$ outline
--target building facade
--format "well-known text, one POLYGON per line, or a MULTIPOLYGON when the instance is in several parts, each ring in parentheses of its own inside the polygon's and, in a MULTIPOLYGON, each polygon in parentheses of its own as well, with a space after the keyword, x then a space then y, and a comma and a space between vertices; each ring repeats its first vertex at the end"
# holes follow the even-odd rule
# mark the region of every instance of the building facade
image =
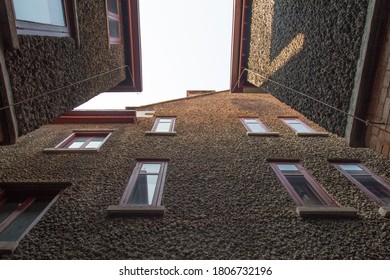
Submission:
MULTIPOLYGON (((40 190, 39 196, 46 196, 44 207, 50 206, 38 222, 21 238, 12 242, 8 240, 14 231, 4 234, 8 228, 0 219, 0 247, 11 254, 1 254, 2 259, 389 259, 390 253, 389 187, 384 180, 390 180, 390 162, 370 149, 349 147, 344 139, 327 131, 269 94, 255 94, 218 92, 211 94, 137 108, 137 120, 133 123, 62 123, 46 125, 18 139, 16 145, 0 147, 0 187, 4 196, 23 188, 40 190), (376 193, 378 200, 353 182, 354 172, 349 178, 340 171, 347 166, 360 169, 386 186, 376 193), (307 196, 299 194, 305 188, 307 196), (153 186, 157 191, 151 196, 153 186)), ((35 203, 31 194, 19 204, 35 203)))
POLYGON ((1 65, 0 78, 0 129, 0 144, 13 144, 18 136, 23 135, 59 117, 104 91, 142 91, 141 62, 139 27, 139 15, 138 0, 121 0, 87 1, 65 0, 44 2, 40 1, 2 0, 0 4, 0 61, 1 65))
POLYGON ((390 74, 388 66, 389 50, 389 1, 376 0, 358 1, 353 0, 327 1, 235 0, 233 35, 231 86, 232 92, 268 92, 329 131, 346 138, 351 146, 368 147, 389 158, 390 136, 390 103, 389 94, 390 74))

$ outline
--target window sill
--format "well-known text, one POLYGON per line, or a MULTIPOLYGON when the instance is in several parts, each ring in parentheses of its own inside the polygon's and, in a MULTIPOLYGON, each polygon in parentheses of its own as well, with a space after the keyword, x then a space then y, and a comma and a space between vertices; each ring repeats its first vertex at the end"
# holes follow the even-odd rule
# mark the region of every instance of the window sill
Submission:
POLYGON ((157 132, 149 131, 145 131, 145 135, 150 136, 175 136, 176 134, 176 132, 157 132))
POLYGON ((252 136, 269 137, 278 137, 280 136, 279 132, 247 132, 247 136, 252 136))
POLYGON ((76 149, 58 148, 45 148, 43 151, 43 152, 48 153, 75 153, 73 152, 80 153, 94 153, 99 152, 100 149, 76 149))
POLYGON ((296 132, 296 135, 300 137, 327 137, 330 135, 326 132, 296 132))
POLYGON ((164 215, 165 207, 163 206, 134 206, 126 205, 128 206, 114 205, 110 205, 107 210, 109 216, 162 216, 164 215))
POLYGON ((313 207, 303 206, 299 206, 295 208, 298 215, 299 216, 303 218, 354 218, 358 217, 357 211, 355 208, 351 207, 313 207))
POLYGON ((0 241, 0 254, 8 253, 12 253, 17 247, 18 246, 18 242, 14 241, 0 241))
POLYGON ((378 213, 379 211, 380 215, 386 218, 390 218, 390 206, 384 206, 380 207, 378 213))

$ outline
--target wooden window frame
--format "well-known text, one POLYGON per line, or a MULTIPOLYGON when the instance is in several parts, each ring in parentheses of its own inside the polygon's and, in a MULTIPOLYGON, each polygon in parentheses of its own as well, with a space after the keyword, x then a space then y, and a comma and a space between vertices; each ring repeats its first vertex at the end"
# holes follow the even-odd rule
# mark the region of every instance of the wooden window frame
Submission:
POLYGON ((120 1, 118 0, 116 0, 117 6, 118 14, 117 14, 113 12, 109 11, 108 5, 108 1, 110 0, 105 0, 106 4, 107 24, 107 30, 109 41, 109 45, 114 45, 121 44, 122 42, 122 27, 121 12, 121 8, 120 1), (109 25, 110 27, 110 25, 109 21, 112 20, 118 23, 119 38, 113 37, 111 37, 110 30, 109 25))
POLYGON ((358 174, 360 175, 367 176, 371 176, 372 178, 380 183, 386 191, 390 192, 390 182, 386 180, 374 173, 372 171, 362 164, 358 162, 348 162, 338 161, 336 162, 332 162, 331 164, 338 170, 349 180, 368 197, 377 204, 383 206, 390 206, 384 202, 378 197, 373 193, 367 189, 364 185, 357 180, 350 174, 341 168, 339 165, 355 165, 361 168, 365 173, 366 174, 358 174))
POLYGON ((328 133, 326 132, 320 132, 316 130, 303 121, 297 117, 289 117, 279 116, 278 118, 286 125, 292 130, 294 131, 297 136, 328 136, 328 133), (300 124, 302 125, 309 130, 308 132, 302 131, 300 131, 296 129, 287 122, 286 120, 292 120, 296 121, 300 124))
POLYGON ((176 118, 174 117, 157 117, 154 122, 154 124, 151 131, 153 132, 157 132, 156 130, 158 126, 159 122, 160 124, 161 119, 171 119, 172 121, 168 131, 162 131, 162 133, 169 132, 174 132, 175 125, 176 121, 176 118))
POLYGON ((155 191, 151 205, 154 206, 160 206, 162 198, 163 190, 165 182, 167 169, 168 165, 168 161, 154 160, 140 160, 139 162, 138 160, 134 169, 121 199, 120 205, 124 206, 129 204, 126 202, 128 202, 133 191, 137 180, 141 172, 142 165, 146 163, 147 164, 162 164, 159 172, 155 191))
POLYGON ((159 117, 156 117, 153 124, 151 131, 146 131, 145 134, 148 135, 157 135, 172 136, 176 135, 175 129, 176 121, 176 117, 170 116, 163 116, 159 117), (161 119, 171 119, 172 121, 168 131, 156 131, 161 119))
POLYGON ((279 133, 277 132, 272 132, 261 122, 259 118, 253 117, 241 117, 240 120, 241 122, 244 126, 247 131, 247 136, 279 136, 279 133), (245 123, 245 119, 250 119, 256 121, 264 131, 258 132, 256 132, 252 131, 250 127, 245 123))
POLYGON ((281 120, 291 129, 295 132, 298 133, 299 133, 303 132, 296 129, 288 123, 287 124, 286 120, 293 120, 298 122, 309 130, 310 130, 311 133, 316 132, 318 132, 317 131, 298 118, 296 118, 282 117, 281 120))
POLYGON ((0 253, 8 253, 14 251, 20 242, 24 237, 39 221, 57 200, 65 188, 71 184, 67 183, 0 183, 0 209, 7 204, 7 200, 10 195, 15 197, 22 196, 24 200, 10 215, 0 222, 0 235, 19 217, 40 197, 52 196, 51 200, 47 202, 47 204, 43 210, 24 228, 21 234, 17 237, 15 241, 0 241, 0 253))
POLYGON ((79 151, 88 152, 96 152, 100 150, 101 148, 111 135, 113 131, 89 131, 81 130, 79 131, 75 131, 58 144, 53 148, 47 148, 43 150, 46 152, 56 152, 60 151, 69 152, 81 152, 79 151), (69 148, 69 146, 79 137, 86 137, 88 138, 80 148, 69 148), (98 147, 94 148, 86 148, 86 147, 95 137, 105 137, 98 147))
POLYGON ((257 125, 258 123, 259 125, 264 131, 258 132, 259 133, 263 133, 270 132, 268 128, 257 118, 249 117, 244 117, 240 118, 240 120, 244 126, 246 128, 247 132, 255 132, 253 131, 252 131, 250 127, 245 123, 245 119, 250 119, 254 121, 256 121, 257 125))
POLYGON ((135 166, 121 198, 119 205, 113 205, 109 206, 108 211, 109 214, 114 216, 119 215, 163 215, 165 208, 161 205, 167 173, 169 159, 138 159, 135 166), (141 169, 143 164, 161 164, 161 167, 159 171, 154 194, 153 199, 151 204, 127 204, 135 188, 138 177, 141 173, 141 169))
POLYGON ((299 206, 312 207, 336 207, 338 206, 332 197, 326 193, 323 187, 303 168, 299 162, 293 161, 280 161, 276 162, 270 162, 271 167, 277 176, 279 180, 286 189, 292 198, 295 203, 299 206), (305 204, 296 192, 291 184, 287 179, 285 175, 281 172, 277 166, 279 164, 287 164, 294 165, 298 170, 300 174, 292 174, 288 176, 303 176, 310 186, 312 190, 315 194, 325 205, 311 206, 305 204))

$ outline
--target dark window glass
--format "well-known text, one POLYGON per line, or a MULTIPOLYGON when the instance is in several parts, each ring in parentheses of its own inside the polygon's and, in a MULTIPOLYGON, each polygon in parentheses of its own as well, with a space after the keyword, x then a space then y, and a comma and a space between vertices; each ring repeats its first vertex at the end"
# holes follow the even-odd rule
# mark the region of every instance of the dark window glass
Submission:
POLYGON ((311 186, 304 177, 305 176, 286 176, 287 179, 297 194, 303 202, 305 206, 321 206, 326 205, 314 191, 313 191, 311 186))
POLYGON ((110 0, 106 1, 108 2, 108 11, 112 12, 113 13, 118 14, 118 9, 117 0, 110 0))
POLYGON ((109 27, 110 37, 115 38, 119 38, 120 36, 119 26, 119 22, 115 20, 109 19, 109 27))
POLYGON ((292 197, 296 204, 303 206, 338 206, 334 201, 323 189, 302 167, 299 163, 291 162, 281 162, 279 163, 271 163, 271 167, 276 173, 279 179, 284 186, 292 197))
POLYGON ((390 184, 386 181, 382 179, 371 171, 361 164, 353 163, 337 163, 333 165, 340 170, 344 175, 358 187, 368 196, 373 200, 379 204, 390 205, 390 184))
POLYGON ((369 191, 377 197, 386 204, 390 206, 390 190, 386 188, 379 182, 370 176, 354 175, 354 178, 360 183, 369 191))
POLYGON ((143 161, 141 162, 137 162, 129 181, 124 194, 121 200, 121 205, 160 205, 162 193, 167 166, 167 162, 151 162, 143 161))

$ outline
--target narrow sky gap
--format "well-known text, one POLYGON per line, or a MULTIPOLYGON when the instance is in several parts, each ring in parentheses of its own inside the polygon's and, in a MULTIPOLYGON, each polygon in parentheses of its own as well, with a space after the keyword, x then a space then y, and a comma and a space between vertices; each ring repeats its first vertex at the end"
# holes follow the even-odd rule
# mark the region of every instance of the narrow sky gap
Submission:
POLYGON ((224 90, 229 88, 229 81, 233 0, 140 0, 140 13, 143 80, 143 93, 103 93, 75 109, 123 109, 127 106, 136 106, 185 97, 187 90, 224 90))

